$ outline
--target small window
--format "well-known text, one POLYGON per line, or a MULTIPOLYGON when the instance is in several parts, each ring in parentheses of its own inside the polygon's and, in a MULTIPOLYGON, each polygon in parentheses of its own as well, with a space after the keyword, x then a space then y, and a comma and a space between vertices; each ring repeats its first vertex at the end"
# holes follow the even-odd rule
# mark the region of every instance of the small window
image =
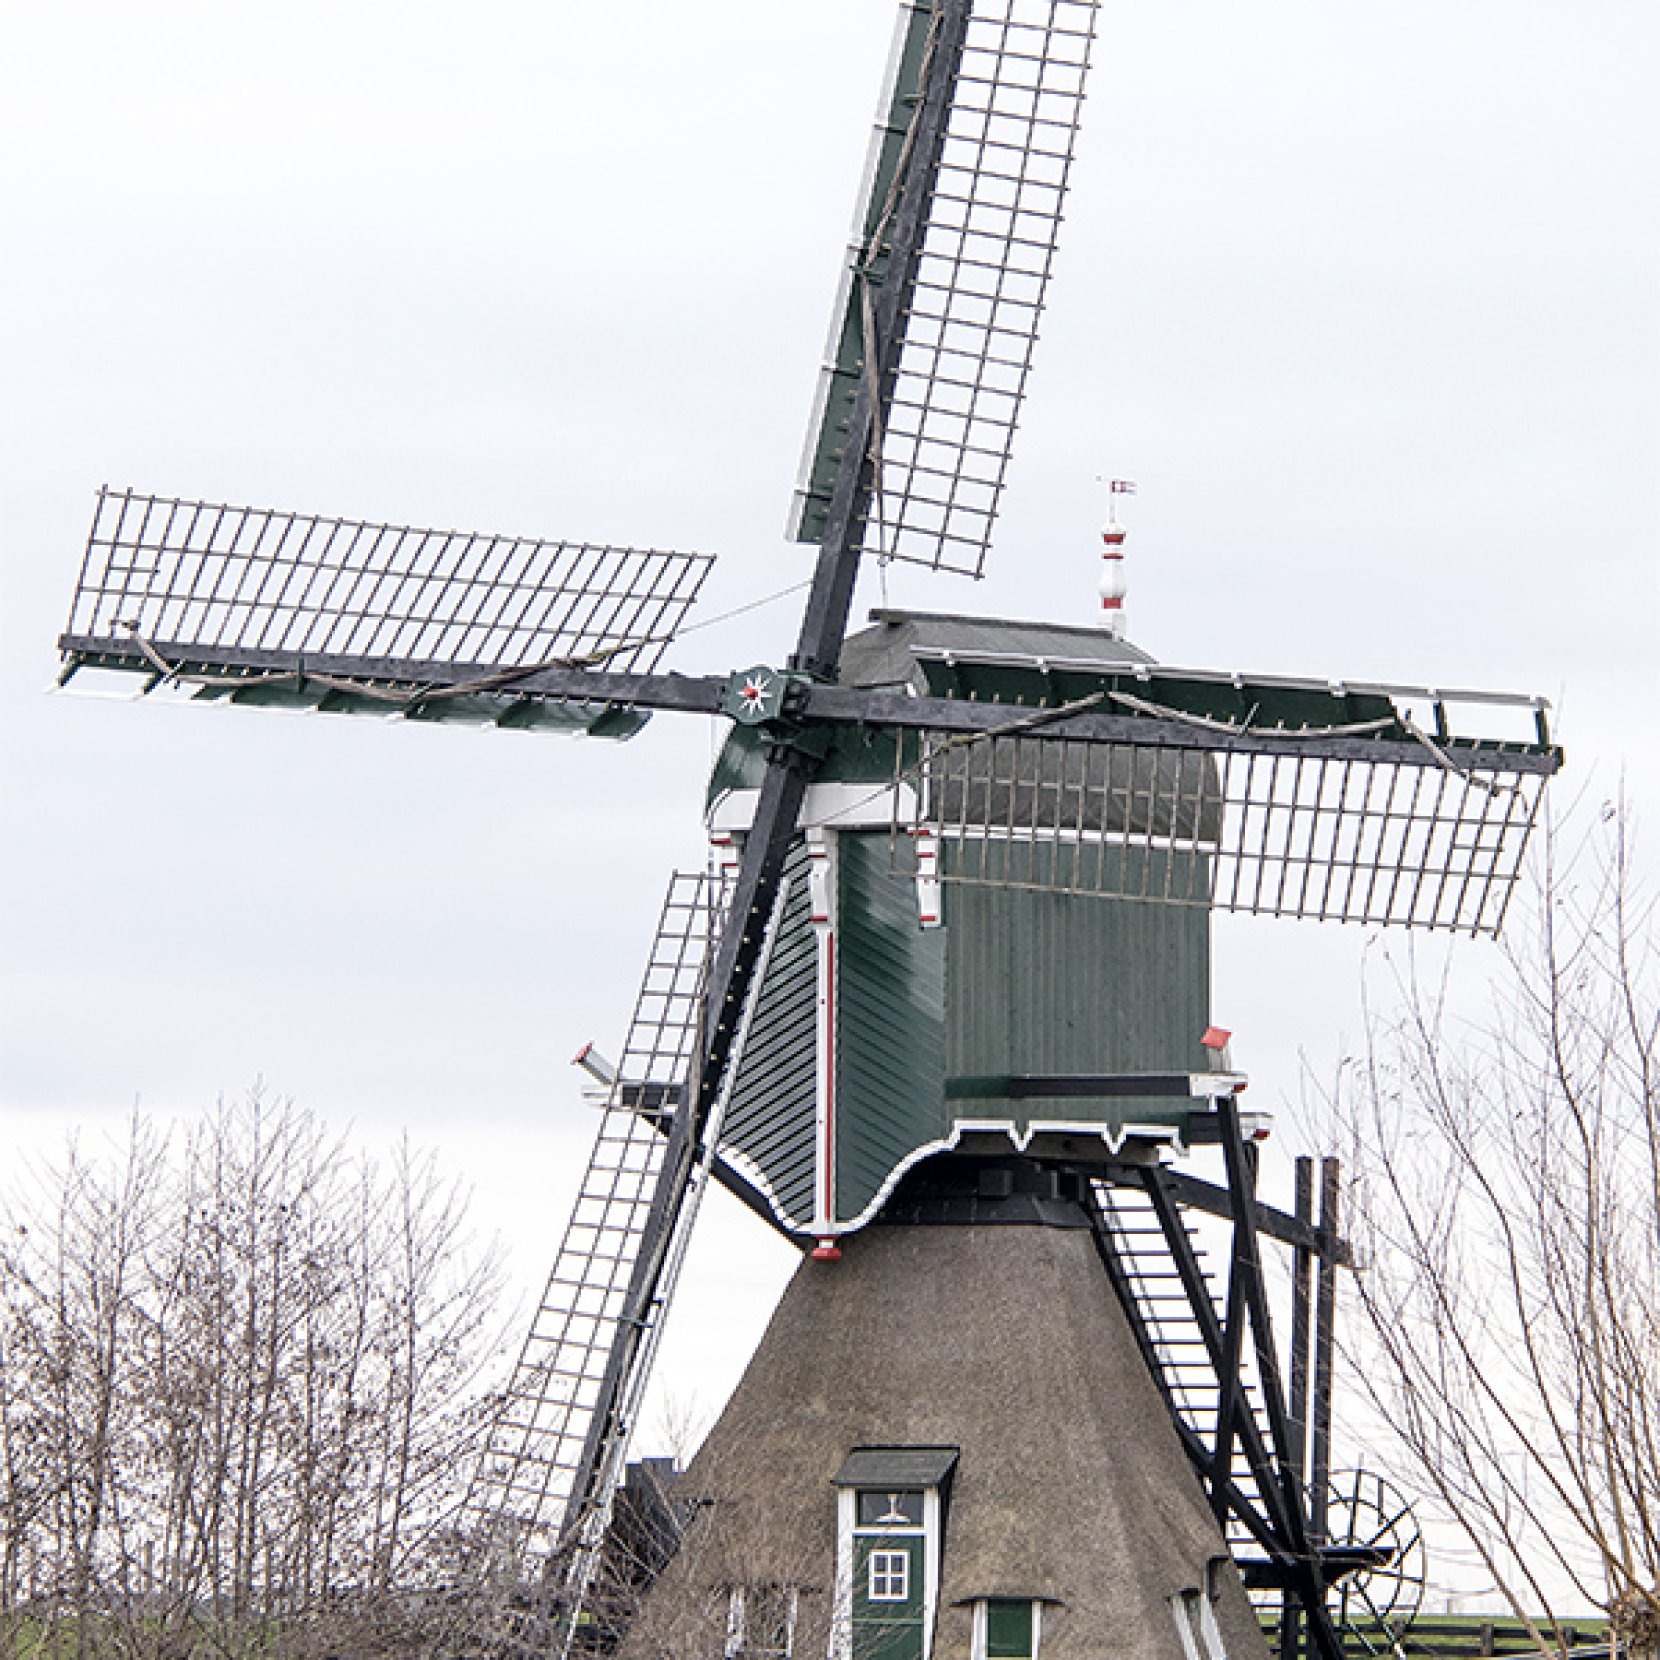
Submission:
POLYGON ((788 1586, 766 1585, 732 1589, 730 1595, 725 1660, 791 1660, 799 1601, 797 1589, 788 1586))
POLYGON ((975 1604, 974 1660, 1036 1660, 1040 1632, 1041 1604, 1025 1599, 988 1599, 975 1604))
POLYGON ((869 1557, 868 1597, 871 1602, 907 1602, 910 1597, 910 1557, 906 1551, 873 1551, 869 1557))
POLYGON ((862 1528, 922 1527, 924 1515, 924 1500, 922 1491, 903 1491, 895 1492, 861 1491, 858 1495, 857 1525, 862 1528))
POLYGON ((869 1446, 852 1448, 831 1481, 836 1493, 837 1554, 836 1582, 828 1660, 930 1660, 939 1598, 939 1567, 944 1504, 959 1454, 955 1447, 869 1446))

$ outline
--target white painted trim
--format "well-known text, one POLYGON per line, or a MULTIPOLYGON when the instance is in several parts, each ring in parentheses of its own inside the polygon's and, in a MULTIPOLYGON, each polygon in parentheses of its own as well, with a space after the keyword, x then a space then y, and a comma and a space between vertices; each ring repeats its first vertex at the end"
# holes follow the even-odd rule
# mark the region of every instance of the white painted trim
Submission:
MULTIPOLYGON (((749 1623, 753 1611, 749 1603, 752 1594, 765 1590, 782 1591, 785 1597, 783 1654, 787 1660, 793 1660, 799 1616, 799 1589, 794 1586, 739 1586, 730 1588, 724 1653, 725 1660, 731 1660, 749 1647, 749 1623)), ((780 1651, 768 1650, 772 1654, 780 1651)))
MULTIPOLYGON (((808 786, 798 822, 802 828, 859 829, 889 829, 894 823, 913 824, 919 817, 920 792, 914 783, 872 782, 821 782, 808 786)), ((724 791, 709 805, 705 820, 710 834, 748 831, 752 824, 759 799, 760 790, 744 788, 724 791)))
POLYGON ((741 862, 741 838, 735 831, 711 829, 708 835, 710 850, 711 873, 723 883, 729 885, 736 881, 741 862))
MULTIPOLYGON (((1023 1129, 1012 1119, 957 1120, 949 1135, 919 1145, 894 1167, 870 1202, 856 1216, 836 1222, 823 1230, 825 1237, 853 1233, 867 1224, 884 1204, 905 1174, 928 1156, 957 1149, 964 1135, 1004 1134, 1016 1150, 1024 1152, 1038 1135, 1064 1135, 1079 1139, 1098 1139, 1114 1157, 1130 1139, 1149 1142, 1177 1157, 1190 1152, 1175 1126, 1127 1123, 1115 1133, 1111 1126, 1078 1120, 1033 1120, 1023 1129)), ((788 1232, 810 1237, 818 1231, 812 1218, 790 1214, 760 1167, 737 1148, 723 1148, 720 1155, 764 1197, 781 1226, 788 1232)), ((1241 1128, 1247 1139, 1256 1139, 1272 1125, 1270 1114, 1242 1115, 1241 1128)))
POLYGON ((811 827, 806 832, 811 919, 816 949, 815 1020, 815 1092, 813 1202, 813 1230, 823 1237, 835 1227, 834 1207, 836 1167, 835 1121, 837 1080, 836 1052, 837 942, 836 920, 837 865, 834 833, 811 827))
POLYGON ((939 868, 939 837, 932 827, 919 824, 913 833, 915 846, 916 868, 915 882, 920 926, 926 930, 940 927, 942 923, 942 885, 939 868))
POLYGON ((829 1648, 829 1660, 851 1660, 852 1581, 854 1553, 852 1544, 858 1494, 854 1488, 837 1488, 837 1542, 836 1575, 829 1648))
POLYGON ((837 1489, 837 1566, 828 1660, 851 1660, 851 1633, 853 1590, 854 1541, 857 1536, 886 1535, 921 1539, 923 1569, 922 1660, 929 1660, 938 1616, 943 1542, 943 1509, 939 1487, 919 1488, 923 1496, 923 1518, 920 1526, 901 1527, 874 1525, 862 1528, 857 1523, 858 1494, 881 1489, 847 1487, 837 1489))
MULTIPOLYGON (((1096 657, 1036 656, 991 651, 915 645, 908 648, 919 662, 961 663, 973 666, 1074 670, 1099 674, 1127 673, 1144 682, 1174 679, 1238 686, 1242 678, 1237 671, 1190 668, 1165 664, 1121 662, 1096 657)), ((1473 689, 1438 688, 1403 684, 1344 681, 1254 673, 1247 677, 1250 684, 1283 689, 1349 693, 1393 697, 1438 699, 1444 702, 1549 709, 1550 701, 1542 696, 1473 689)))
POLYGON ((1211 1600, 1202 1590, 1190 1589, 1176 1593, 1169 1601, 1182 1646, 1183 1660, 1229 1660, 1211 1600))
POLYGON ((1043 1604, 1042 1599, 1006 1598, 978 1598, 972 1604, 972 1625, 971 1652, 972 1660, 988 1660, 989 1634, 989 1601, 1030 1601, 1032 1612, 1032 1636, 1030 1660, 1038 1660, 1041 1643, 1041 1631, 1043 1604))
MULTIPOLYGON (((907 1603, 911 1600, 910 1566, 911 1558, 909 1551, 883 1549, 871 1551, 867 1559, 866 1601, 873 1604, 887 1602, 907 1603), (878 1592, 878 1580, 884 1585, 898 1584, 897 1594, 887 1589, 878 1592)), ((924 1539, 924 1558, 927 1553, 924 1539)))
POLYGON ((923 1551, 924 1589, 922 1660, 929 1660, 937 1619, 943 1546, 943 1516, 940 1491, 937 1487, 923 1489, 924 1502, 923 1531, 924 1546, 923 1551))

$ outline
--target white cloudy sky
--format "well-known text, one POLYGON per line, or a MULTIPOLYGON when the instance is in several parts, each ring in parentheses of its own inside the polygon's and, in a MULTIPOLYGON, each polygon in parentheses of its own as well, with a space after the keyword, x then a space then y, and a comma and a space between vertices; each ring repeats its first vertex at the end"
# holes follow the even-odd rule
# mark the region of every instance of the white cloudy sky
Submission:
MULTIPOLYGON (((724 558, 705 608, 712 614, 797 581, 807 566, 780 531, 892 21, 893 0, 636 0, 636 4, 58 0, 0 5, 0 600, 0 920, 5 928, 0 1107, 15 1147, 142 1108, 184 1114, 257 1078, 375 1139, 408 1127, 468 1178, 529 1283, 550 1254, 588 1130, 567 1058, 588 1037, 615 1048, 666 871, 700 857, 696 804, 714 733, 664 720, 629 746, 48 697, 54 650, 97 484, 404 521, 711 550, 724 558)), ((1574 789, 1628 788, 1660 828, 1656 739, 1657 137, 1660 19, 1649 0, 1415 0, 1364 8, 1296 0, 1108 0, 1063 256, 990 580, 893 576, 894 602, 1066 619, 1090 613, 1102 473, 1134 476, 1131 634, 1167 661, 1534 690, 1557 699, 1574 789)), ((1332 928, 1224 924, 1214 1001, 1266 1103, 1294 1092, 1299 1053, 1321 1070, 1354 1040, 1360 933, 1332 928)), ((714 1404, 788 1259, 737 1218, 709 1230, 674 1353, 679 1393, 714 1404)), ((787 651, 788 605, 688 641, 678 667, 722 669, 787 651)))

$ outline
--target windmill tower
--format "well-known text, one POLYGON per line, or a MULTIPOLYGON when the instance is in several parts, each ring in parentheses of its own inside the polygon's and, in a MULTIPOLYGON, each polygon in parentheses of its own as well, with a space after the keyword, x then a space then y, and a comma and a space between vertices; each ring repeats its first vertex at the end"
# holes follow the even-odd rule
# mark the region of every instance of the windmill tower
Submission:
POLYGON ((109 492, 101 495, 63 647, 66 673, 119 668, 214 699, 627 737, 655 710, 730 720, 706 805, 716 865, 672 884, 625 1049, 614 1067, 590 1058, 607 1091, 594 1157, 470 1509, 469 1583, 492 1623, 479 1640, 528 1654, 616 1639, 589 1606, 631 1428, 703 1191, 719 1180, 800 1245, 807 1259, 687 1489, 703 1513, 637 1612, 636 1648, 687 1607, 714 1608, 725 1652, 1034 1657, 1113 1651, 1239 1657, 1260 1645, 1242 1581, 1280 1591, 1324 1656, 1337 1652, 1323 1593, 1347 1562, 1325 1545, 1307 1499, 1299 1430, 1308 1388, 1283 1384, 1262 1279, 1263 1236, 1328 1265, 1342 1253, 1331 1229, 1256 1201, 1253 1119, 1208 1045, 1208 917, 1214 908, 1472 930, 1497 929, 1546 778, 1561 764, 1536 700, 1164 668, 1112 632, 892 611, 849 638, 855 579, 867 555, 977 575, 987 555, 1050 272, 1095 22, 1095 0, 905 0, 790 529, 819 550, 793 657, 723 675, 659 672, 709 564, 702 556, 432 532, 109 492), (1226 1293, 1213 1299, 1193 1238, 1201 1212, 1227 1228, 1226 1293), (1508 703, 1534 712, 1526 741, 1485 736, 1487 712, 1508 703), (1215 1147, 1224 1179, 1201 1181, 1181 1160, 1196 1145, 1215 1147))

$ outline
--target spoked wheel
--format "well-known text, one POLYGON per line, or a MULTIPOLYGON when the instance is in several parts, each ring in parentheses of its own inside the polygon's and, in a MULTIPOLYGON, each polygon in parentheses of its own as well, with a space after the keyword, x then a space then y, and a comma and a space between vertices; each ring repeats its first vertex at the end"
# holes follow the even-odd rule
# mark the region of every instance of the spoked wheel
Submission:
POLYGON ((1394 1653, 1421 1608, 1425 1581, 1425 1552, 1421 1533, 1410 1504, 1397 1489, 1378 1475, 1358 1470, 1333 1473, 1328 1500, 1327 1535, 1332 1546, 1356 1546, 1388 1553, 1383 1563, 1351 1572, 1331 1588, 1331 1612, 1340 1634, 1362 1652, 1378 1655, 1394 1653))

